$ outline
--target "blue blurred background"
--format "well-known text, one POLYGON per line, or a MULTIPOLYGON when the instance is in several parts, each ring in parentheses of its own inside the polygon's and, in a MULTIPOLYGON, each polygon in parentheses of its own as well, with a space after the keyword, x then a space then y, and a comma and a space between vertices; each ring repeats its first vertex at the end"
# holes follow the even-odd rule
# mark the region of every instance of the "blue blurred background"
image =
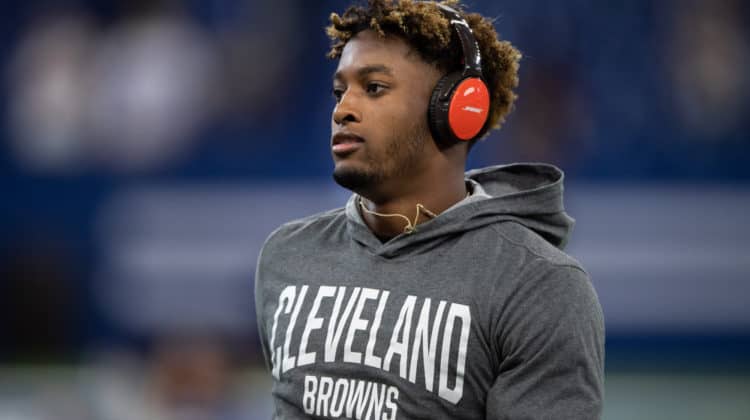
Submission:
MULTIPOLYGON (((268 419, 271 411, 268 379, 256 335, 252 290, 255 259, 264 238, 283 221, 342 205, 349 194, 332 182, 329 150, 330 78, 336 63, 324 59, 329 43, 322 30, 331 11, 342 11, 347 1, 113 0, 47 1, 4 1, 0 7, 0 382, 0 419, 268 419)), ((566 205, 578 223, 568 250, 589 269, 607 319, 607 395, 604 419, 750 419, 750 222, 750 5, 740 0, 504 1, 472 0, 469 9, 494 18, 499 33, 523 51, 518 104, 504 128, 473 149, 469 167, 520 161, 547 161, 561 166, 567 173, 566 205)))

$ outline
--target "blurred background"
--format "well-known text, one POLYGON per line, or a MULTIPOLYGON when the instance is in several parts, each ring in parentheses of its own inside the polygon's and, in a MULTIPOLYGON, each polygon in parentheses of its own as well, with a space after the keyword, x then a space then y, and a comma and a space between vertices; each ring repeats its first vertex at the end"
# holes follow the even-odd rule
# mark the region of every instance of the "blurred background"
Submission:
MULTIPOLYGON (((0 7, 0 420, 269 419, 271 414, 270 383, 258 345, 253 303, 253 276, 257 254, 265 237, 282 222, 343 204, 349 194, 330 179, 330 78, 336 64, 324 58, 329 43, 322 30, 331 11, 342 11, 347 2, 216 0, 107 0, 51 1, 4 1, 0 7)), ((589 269, 607 320, 607 387, 605 419, 750 419, 750 158, 750 5, 740 0, 567 0, 472 0, 469 8, 495 18, 496 29, 524 53, 518 104, 504 128, 473 149, 469 167, 521 161, 547 161, 561 166, 567 173, 566 206, 578 222, 568 250, 589 269)))

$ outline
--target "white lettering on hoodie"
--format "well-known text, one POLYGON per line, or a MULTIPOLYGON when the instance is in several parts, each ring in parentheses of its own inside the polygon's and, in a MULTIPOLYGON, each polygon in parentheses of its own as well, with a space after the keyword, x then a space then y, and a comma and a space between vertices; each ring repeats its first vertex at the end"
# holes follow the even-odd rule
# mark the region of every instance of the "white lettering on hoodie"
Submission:
POLYGON ((455 405, 462 399, 471 321, 470 307, 463 304, 408 295, 402 300, 393 299, 390 291, 370 288, 319 286, 287 286, 279 295, 270 336, 272 372, 276 378, 294 368, 319 363, 340 363, 359 364, 395 374, 415 384, 419 382, 430 392, 435 392, 435 376, 437 372, 437 395, 455 405), (375 350, 380 330, 380 338, 391 337, 385 350, 381 355, 375 350), (383 314, 389 312, 400 314, 392 324, 383 324, 383 314), (284 346, 274 347, 278 336, 283 334, 284 346), (329 310, 321 310, 322 303, 333 299, 333 305, 328 305, 329 310), (454 340, 454 331, 457 331, 458 341, 454 340))

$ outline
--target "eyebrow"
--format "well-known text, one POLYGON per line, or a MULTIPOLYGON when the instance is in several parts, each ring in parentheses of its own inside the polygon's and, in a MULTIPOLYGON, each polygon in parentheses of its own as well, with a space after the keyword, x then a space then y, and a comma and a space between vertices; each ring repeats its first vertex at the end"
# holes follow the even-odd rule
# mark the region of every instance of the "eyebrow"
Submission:
MULTIPOLYGON (((385 65, 379 64, 371 65, 365 66, 357 70, 356 74, 359 79, 370 74, 375 73, 383 73, 390 76, 393 76, 393 72, 391 68, 385 65)), ((339 80, 343 78, 341 71, 337 71, 334 75, 333 80, 339 80)))

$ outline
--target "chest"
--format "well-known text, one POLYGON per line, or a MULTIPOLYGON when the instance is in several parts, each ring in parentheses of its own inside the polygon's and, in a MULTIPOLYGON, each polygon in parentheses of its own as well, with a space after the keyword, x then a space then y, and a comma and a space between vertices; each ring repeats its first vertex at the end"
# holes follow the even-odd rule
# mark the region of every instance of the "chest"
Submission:
POLYGON ((420 418, 420 413, 432 413, 425 418, 462 418, 482 418, 486 394, 493 381, 493 372, 499 360, 491 340, 491 316, 488 312, 487 289, 480 281, 448 258, 390 262, 374 259, 351 264, 336 257, 336 253, 319 253, 312 263, 302 258, 273 266, 261 275, 265 292, 259 310, 268 356, 275 381, 274 392, 283 406, 291 404, 300 412, 325 418, 357 418, 356 409, 380 413, 380 418, 420 418))

